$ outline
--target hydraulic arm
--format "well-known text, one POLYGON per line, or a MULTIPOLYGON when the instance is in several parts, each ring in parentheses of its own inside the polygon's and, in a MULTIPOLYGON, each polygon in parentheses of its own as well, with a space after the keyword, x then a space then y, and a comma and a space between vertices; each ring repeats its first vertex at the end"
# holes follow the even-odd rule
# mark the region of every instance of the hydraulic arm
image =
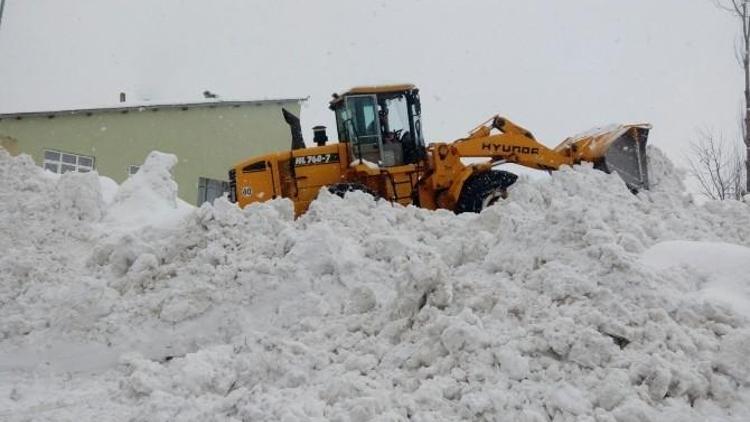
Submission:
POLYGON ((555 170, 564 165, 578 164, 583 161, 592 162, 596 167, 609 172, 616 171, 632 189, 647 189, 647 170, 645 164, 645 145, 650 125, 618 125, 591 131, 565 140, 552 150, 537 141, 531 132, 505 118, 496 115, 472 130, 467 138, 457 140, 452 144, 458 157, 490 157, 493 164, 508 162, 543 170, 555 170), (491 133, 494 128, 500 133, 491 133))

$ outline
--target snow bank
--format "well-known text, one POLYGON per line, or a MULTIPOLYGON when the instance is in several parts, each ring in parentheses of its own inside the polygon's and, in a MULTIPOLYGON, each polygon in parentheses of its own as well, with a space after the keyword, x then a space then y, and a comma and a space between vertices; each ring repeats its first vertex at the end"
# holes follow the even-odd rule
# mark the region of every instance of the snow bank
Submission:
POLYGON ((171 170, 177 163, 177 157, 172 154, 166 154, 154 151, 150 153, 146 160, 136 173, 128 178, 119 188, 113 197, 106 216, 102 221, 110 229, 124 231, 132 231, 148 226, 159 227, 181 219, 192 210, 192 206, 177 198, 177 185, 171 177, 171 170))
POLYGON ((750 248, 727 243, 709 242, 668 241, 656 244, 646 251, 642 257, 642 262, 662 272, 666 278, 677 272, 682 277, 694 281, 695 285, 700 287, 697 293, 699 299, 706 299, 733 307, 734 311, 750 319, 750 248))
MULTIPOLYGON (((153 175, 129 188, 122 186, 110 209, 93 194, 65 206, 54 200, 55 191, 28 159, 0 156, 0 175, 11 177, 0 189, 0 363, 0 411, 0 419, 17 420, 345 420, 697 421, 749 419, 750 327, 746 314, 705 294, 712 281, 683 265, 694 256, 690 245, 718 250, 726 268, 739 264, 750 244, 750 209, 746 203, 727 201, 697 205, 685 192, 673 167, 657 150, 650 149, 654 190, 633 196, 616 176, 603 174, 585 166, 561 170, 542 180, 519 180, 506 200, 477 216, 394 206, 354 191, 344 200, 323 192, 307 214, 294 221, 290 202, 277 200, 240 210, 223 199, 185 214, 172 201, 167 157, 157 157, 153 175), (149 207, 157 202, 165 224, 143 225, 135 221, 133 230, 104 234, 111 209, 149 207), (672 250, 687 250, 682 258, 672 250)), ((741 290, 748 282, 741 270, 704 273, 741 290)), ((96 184, 86 181, 78 189, 96 191, 96 184)))

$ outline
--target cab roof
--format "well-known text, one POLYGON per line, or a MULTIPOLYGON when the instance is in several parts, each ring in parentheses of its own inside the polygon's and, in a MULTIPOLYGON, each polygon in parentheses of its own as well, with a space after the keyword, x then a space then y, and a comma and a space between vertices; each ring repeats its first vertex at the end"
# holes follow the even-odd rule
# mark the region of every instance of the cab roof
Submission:
POLYGON ((412 84, 393 84, 389 85, 363 86, 354 87, 340 94, 334 94, 334 99, 329 102, 333 105, 341 101, 346 95, 369 94, 377 94, 394 92, 409 91, 417 88, 412 84))

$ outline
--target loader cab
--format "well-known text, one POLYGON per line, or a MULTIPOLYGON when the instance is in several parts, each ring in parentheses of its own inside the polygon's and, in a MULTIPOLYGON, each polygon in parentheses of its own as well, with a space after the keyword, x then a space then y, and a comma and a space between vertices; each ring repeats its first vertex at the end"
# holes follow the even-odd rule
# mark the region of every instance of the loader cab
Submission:
POLYGON ((421 124, 421 109, 418 89, 412 85, 392 85, 388 86, 366 87, 354 88, 340 95, 335 95, 329 106, 336 114, 338 141, 348 143, 351 155, 355 159, 361 159, 377 164, 382 167, 389 167, 415 163, 424 158, 425 148, 421 124))

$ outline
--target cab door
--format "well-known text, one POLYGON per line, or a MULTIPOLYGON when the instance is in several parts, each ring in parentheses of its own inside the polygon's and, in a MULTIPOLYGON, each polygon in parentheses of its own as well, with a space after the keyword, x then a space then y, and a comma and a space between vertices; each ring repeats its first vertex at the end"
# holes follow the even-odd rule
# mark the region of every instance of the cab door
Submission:
POLYGON ((382 162, 383 158, 382 153, 382 146, 381 131, 379 119, 377 100, 375 95, 351 95, 346 97, 346 106, 347 114, 345 122, 349 133, 353 136, 350 145, 352 156, 358 159, 363 159, 375 163, 382 162))

